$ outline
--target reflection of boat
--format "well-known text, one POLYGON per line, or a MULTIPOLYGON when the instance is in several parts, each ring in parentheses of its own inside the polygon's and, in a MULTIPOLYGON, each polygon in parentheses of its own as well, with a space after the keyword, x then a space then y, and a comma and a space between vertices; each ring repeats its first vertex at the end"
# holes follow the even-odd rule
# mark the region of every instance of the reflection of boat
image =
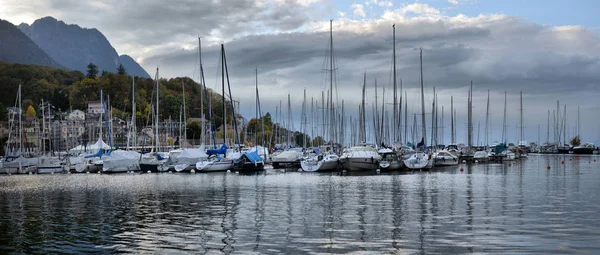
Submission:
POLYGON ((473 158, 475 161, 480 162, 487 162, 489 159, 489 153, 485 151, 478 151, 474 153, 473 158))
POLYGON ((450 152, 444 150, 436 153, 433 157, 434 165, 437 166, 451 166, 458 165, 459 161, 457 157, 451 154, 450 152))
POLYGON ((404 163, 407 168, 413 170, 429 169, 432 168, 433 164, 433 160, 430 159, 430 155, 426 153, 422 152, 417 152, 413 154, 412 154, 408 159, 404 160, 404 163))
POLYGON ((374 145, 361 145, 349 148, 345 150, 340 158, 340 161, 344 169, 351 171, 361 171, 376 170, 379 166, 379 161, 381 157, 377 152, 374 145))
POLYGON ((381 156, 381 160, 379 164, 380 169, 385 170, 399 170, 402 168, 403 162, 402 162, 394 151, 388 148, 383 148, 378 151, 379 155, 381 156))
POLYGON ((573 148, 573 154, 593 154, 595 149, 596 149, 593 143, 585 143, 583 145, 577 146, 573 148))

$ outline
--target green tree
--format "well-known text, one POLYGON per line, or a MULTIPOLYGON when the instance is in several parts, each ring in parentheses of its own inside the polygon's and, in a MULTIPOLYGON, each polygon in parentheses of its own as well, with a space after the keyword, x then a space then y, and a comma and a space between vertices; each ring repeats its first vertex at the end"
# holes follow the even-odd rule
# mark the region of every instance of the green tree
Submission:
POLYGON ((87 66, 87 72, 86 77, 91 79, 95 79, 98 74, 98 67, 94 64, 91 61, 87 66))
POLYGON ((324 141, 322 137, 320 136, 318 136, 313 139, 311 144, 313 145, 311 146, 316 146, 324 144, 324 141))
POLYGON ((199 139, 201 136, 201 125, 200 123, 196 121, 191 121, 193 122, 187 123, 187 139, 199 139))
POLYGON ((0 121, 4 121, 7 120, 7 110, 3 104, 1 102, 0 105, 0 121))
POLYGON ((117 73, 120 75, 124 75, 128 74, 126 72, 126 70, 122 64, 119 64, 118 68, 117 69, 117 73))
POLYGON ((575 137, 571 139, 571 145, 574 146, 579 146, 581 143, 580 138, 579 136, 575 136, 575 137))

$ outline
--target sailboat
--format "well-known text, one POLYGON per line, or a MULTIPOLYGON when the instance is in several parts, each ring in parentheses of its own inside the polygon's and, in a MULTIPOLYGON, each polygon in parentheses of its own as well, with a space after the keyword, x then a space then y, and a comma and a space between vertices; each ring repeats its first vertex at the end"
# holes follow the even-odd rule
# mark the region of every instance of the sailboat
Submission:
POLYGON ((422 49, 420 49, 420 72, 421 94, 422 133, 423 137, 421 141, 417 147, 422 147, 422 150, 414 153, 407 159, 403 161, 406 167, 412 170, 419 170, 428 169, 433 167, 433 161, 431 155, 425 152, 427 138, 426 135, 425 105, 424 100, 424 90, 422 58, 422 49))
MULTIPOLYGON (((287 135, 287 144, 285 150, 272 157, 271 161, 274 169, 286 167, 291 167, 300 165, 300 161, 303 155, 302 152, 302 148, 290 148, 291 146, 290 139, 290 135, 287 135)), ((288 125, 287 130, 291 130, 290 125, 291 127, 291 113, 290 94, 288 94, 288 125)))
MULTIPOLYGON (((320 148, 313 148, 313 153, 299 162, 303 171, 311 172, 320 171, 332 171, 338 169, 341 163, 341 158, 333 152, 335 146, 327 146, 327 150, 323 153, 320 148)), ((327 108, 330 113, 329 127, 330 133, 329 137, 332 145, 334 140, 334 134, 333 134, 335 127, 333 103, 333 70, 334 72, 333 63, 334 62, 333 55, 333 45, 332 24, 332 20, 330 20, 329 64, 330 86, 328 102, 327 108)), ((322 107, 323 112, 322 114, 323 122, 322 137, 325 137, 325 107, 322 107)), ((348 155, 345 155, 345 161, 349 161, 348 155)), ((322 95, 322 106, 325 101, 322 95)), ((373 153, 378 157, 376 151, 373 153)), ((363 94, 363 102, 364 100, 364 92, 363 94)), ((349 163, 347 162, 347 168, 349 163)))
MULTIPOLYGON (((136 171, 140 170, 139 160, 141 155, 139 152, 131 150, 123 150, 120 149, 112 151, 112 149, 106 158, 103 159, 103 166, 102 168, 103 172, 112 173, 123 172, 136 171)), ((132 126, 135 126, 135 77, 132 76, 132 126)), ((109 112, 113 112, 110 109, 109 112)), ((132 134, 135 136, 135 133, 132 134)))
POLYGON ((157 67, 155 78, 156 99, 154 124, 154 135, 153 139, 154 145, 152 151, 148 153, 144 154, 140 157, 139 164, 140 169, 144 172, 163 172, 168 170, 168 165, 166 164, 168 161, 168 155, 163 153, 158 153, 160 143, 159 126, 159 87, 159 68, 157 67))
MULTIPOLYGON (((198 171, 205 172, 210 172, 225 171, 229 170, 233 167, 234 163, 234 159, 226 158, 227 152, 227 147, 225 143, 218 149, 210 149, 206 151, 207 158, 200 160, 195 163, 195 167, 198 171)), ((204 92, 204 98, 207 102, 208 108, 208 115, 209 127, 211 135, 214 139, 214 131, 212 128, 212 111, 206 87, 201 56, 201 42, 199 37, 199 52, 200 72, 201 88, 204 92)), ((205 141, 204 136, 204 122, 202 128, 202 132, 201 136, 202 144, 205 141)), ((204 111, 202 107, 202 118, 204 121, 204 111)), ((226 128, 226 118, 223 118, 224 122, 223 124, 226 128)), ((225 96, 224 85, 222 92, 225 96)), ((225 102, 223 96, 223 102, 224 108, 225 106, 225 102)), ((223 112, 225 113, 225 107, 223 112)), ((224 132, 226 138, 226 131, 225 133, 224 132)))

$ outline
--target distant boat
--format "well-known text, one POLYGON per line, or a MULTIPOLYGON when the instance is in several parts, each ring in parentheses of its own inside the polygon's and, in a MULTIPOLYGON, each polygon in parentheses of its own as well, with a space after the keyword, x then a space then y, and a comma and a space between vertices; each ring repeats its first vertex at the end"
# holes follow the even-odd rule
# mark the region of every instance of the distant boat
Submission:
POLYGON ((435 166, 453 166, 458 165, 459 161, 458 157, 445 150, 443 150, 438 152, 433 155, 434 165, 435 166))
POLYGON ((422 152, 417 152, 413 154, 412 154, 408 159, 404 160, 404 163, 407 168, 413 170, 420 170, 429 169, 433 167, 433 162, 431 159, 429 154, 422 152))
POLYGON ((595 145, 591 143, 585 143, 583 144, 582 144, 573 148, 573 154, 593 154, 595 149, 596 149, 595 145))
POLYGON ((378 151, 379 155, 381 156, 381 160, 379 164, 380 169, 385 170, 400 170, 403 166, 403 161, 399 159, 399 158, 396 152, 391 149, 387 148, 383 148, 378 151))
POLYGON ((473 157, 473 161, 474 160, 478 162, 487 162, 489 159, 489 153, 485 151, 481 150, 476 152, 475 153, 473 157))
POLYGON ((356 146, 349 148, 345 149, 340 158, 340 161, 344 169, 351 171, 365 171, 374 170, 378 169, 381 156, 377 153, 376 146, 372 144, 361 144, 363 145, 356 146))
POLYGON ((337 169, 340 163, 339 158, 337 155, 329 153, 323 155, 318 148, 313 149, 314 154, 304 159, 300 163, 301 167, 303 171, 311 172, 315 172, 320 171, 320 172, 327 171, 332 171, 337 169))

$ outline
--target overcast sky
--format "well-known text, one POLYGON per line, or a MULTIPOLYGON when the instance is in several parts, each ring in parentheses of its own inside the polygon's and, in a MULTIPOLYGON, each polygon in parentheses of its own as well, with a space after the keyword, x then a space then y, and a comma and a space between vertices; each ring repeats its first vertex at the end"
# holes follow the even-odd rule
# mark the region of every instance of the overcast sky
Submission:
POLYGON ((477 124, 481 123, 480 139, 483 143, 487 94, 490 89, 490 141, 500 140, 505 90, 508 94, 507 105, 509 140, 518 141, 519 111, 519 92, 523 90, 525 141, 538 141, 538 124, 541 130, 540 141, 546 141, 547 111, 555 110, 557 100, 567 105, 569 137, 576 133, 577 107, 581 107, 581 140, 600 143, 600 90, 600 51, 599 22, 594 11, 600 7, 595 1, 507 1, 439 0, 409 2, 371 0, 365 1, 291 0, 180 1, 134 0, 81 1, 69 0, 34 1, 30 0, 10 1, 0 0, 0 17, 17 25, 22 22, 30 23, 41 17, 52 16, 69 24, 99 28, 119 53, 131 55, 153 76, 158 65, 162 77, 189 76, 198 80, 198 35, 202 37, 202 55, 208 87, 218 88, 218 69, 220 44, 225 43, 233 96, 241 101, 241 113, 248 118, 254 115, 254 68, 258 68, 258 80, 263 109, 274 114, 276 105, 291 92, 295 129, 299 128, 303 89, 307 89, 307 97, 320 100, 321 91, 329 87, 323 72, 329 40, 329 20, 333 18, 333 35, 337 74, 338 100, 344 100, 347 115, 357 116, 363 72, 367 72, 369 110, 374 97, 374 80, 377 78, 381 103, 381 88, 386 87, 385 101, 391 103, 392 24, 396 24, 397 70, 408 96, 408 114, 419 113, 419 48, 423 48, 425 96, 429 113, 435 86, 439 102, 445 109, 445 139, 449 139, 450 96, 454 96, 459 141, 466 141, 466 100, 469 82, 474 81, 474 127, 477 140, 477 124))

